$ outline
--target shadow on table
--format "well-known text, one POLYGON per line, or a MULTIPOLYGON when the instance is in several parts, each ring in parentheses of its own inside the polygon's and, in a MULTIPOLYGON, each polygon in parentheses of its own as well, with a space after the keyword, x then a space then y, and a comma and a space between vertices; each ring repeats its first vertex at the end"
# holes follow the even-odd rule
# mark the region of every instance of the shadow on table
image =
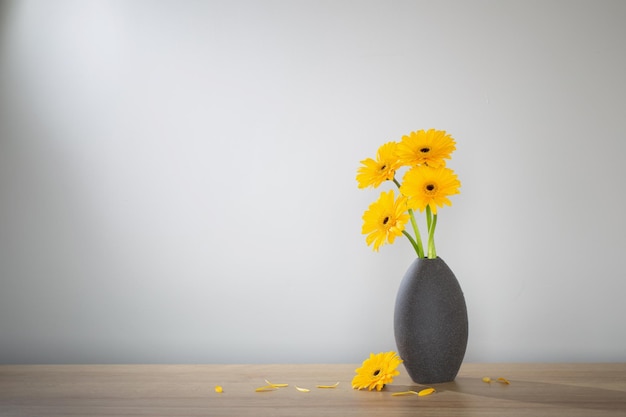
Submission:
MULTIPOLYGON (((559 384, 510 380, 510 386, 496 382, 487 383, 475 378, 465 378, 461 377, 452 382, 433 385, 439 392, 449 391, 468 395, 526 403, 532 403, 573 408, 601 410, 626 410, 626 392, 594 387, 587 387, 559 384)), ((416 390, 415 386, 406 388, 416 390)))

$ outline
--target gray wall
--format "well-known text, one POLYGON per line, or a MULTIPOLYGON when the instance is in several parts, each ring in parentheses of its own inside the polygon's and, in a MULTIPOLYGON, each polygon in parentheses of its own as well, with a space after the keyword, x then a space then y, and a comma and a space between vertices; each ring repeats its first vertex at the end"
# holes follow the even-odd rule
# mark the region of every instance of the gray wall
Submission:
POLYGON ((438 251, 458 276, 467 298, 471 326, 466 361, 626 361, 624 250, 626 246, 624 167, 626 103, 626 2, 620 1, 70 1, 4 1, 0 9, 0 363, 228 362, 359 362, 370 352, 395 349, 392 327, 393 304, 399 281, 414 256, 406 238, 374 254, 360 233, 362 214, 380 190, 357 190, 355 175, 360 160, 373 155, 379 145, 414 130, 432 127, 449 131, 458 141, 450 166, 459 174, 463 191, 439 214, 438 251))

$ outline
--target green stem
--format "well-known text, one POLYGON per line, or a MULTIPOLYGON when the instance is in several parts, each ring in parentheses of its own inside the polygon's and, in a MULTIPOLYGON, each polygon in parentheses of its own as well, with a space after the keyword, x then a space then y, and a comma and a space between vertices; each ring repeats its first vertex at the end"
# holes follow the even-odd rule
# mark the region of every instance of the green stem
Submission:
POLYGON ((434 240, 434 234, 437 222, 437 216, 435 213, 432 217, 432 221, 431 225, 429 229, 428 238, 428 258, 433 259, 437 257, 435 245, 434 240))
MULTIPOLYGON (((403 234, 409 239, 417 254, 418 258, 424 258, 424 253, 423 246, 417 223, 415 219, 414 213, 412 209, 407 209, 410 216, 410 220, 415 234, 415 239, 407 232, 403 230, 403 234)), ((393 181, 400 190, 401 185, 394 176, 393 181)))
POLYGON ((432 224, 432 212, 429 204, 426 207, 426 215, 427 229, 430 233, 430 229, 432 224))
POLYGON ((414 239, 406 230, 403 230, 402 233, 408 238, 419 257, 423 257, 423 252, 421 256, 419 255, 421 251, 421 249, 417 242, 414 239))
POLYGON ((414 213, 412 209, 408 210, 410 216, 410 220, 415 234, 416 240, 416 251, 419 258, 424 258, 423 246, 417 223, 415 219, 414 213))

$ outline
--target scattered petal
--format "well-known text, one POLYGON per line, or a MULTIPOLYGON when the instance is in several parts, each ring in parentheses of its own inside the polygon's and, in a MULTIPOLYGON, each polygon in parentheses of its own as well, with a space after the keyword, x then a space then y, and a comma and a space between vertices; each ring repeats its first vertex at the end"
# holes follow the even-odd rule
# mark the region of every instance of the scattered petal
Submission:
POLYGON ((223 393, 223 387, 219 385, 216 385, 215 388, 215 392, 218 393, 223 393))
POLYGON ((491 383, 492 381, 490 377, 484 377, 483 376, 482 381, 486 383, 491 383))
POLYGON ((496 379, 498 380, 497 381, 501 383, 507 385, 511 383, 505 378, 501 377, 500 377, 496 379))
POLYGON ((390 395, 394 396, 398 396, 415 395, 419 395, 418 392, 413 391, 409 390, 410 391, 395 392, 390 395))
POLYGON ((309 392, 310 390, 305 388, 301 388, 297 386, 295 386, 296 389, 301 392, 309 392))
POLYGON ((418 396, 425 396, 430 395, 436 392, 437 391, 433 388, 425 388, 418 392, 418 396))
POLYGON ((265 382, 270 386, 277 388, 283 387, 287 387, 289 385, 285 383, 272 383, 266 379, 265 382))
POLYGON ((336 384, 330 385, 318 385, 315 387, 320 388, 327 389, 336 388, 339 384, 339 382, 334 383, 336 384))
POLYGON ((277 389, 275 386, 271 385, 268 385, 260 387, 256 389, 255 388, 255 392, 261 392, 272 391, 277 389))

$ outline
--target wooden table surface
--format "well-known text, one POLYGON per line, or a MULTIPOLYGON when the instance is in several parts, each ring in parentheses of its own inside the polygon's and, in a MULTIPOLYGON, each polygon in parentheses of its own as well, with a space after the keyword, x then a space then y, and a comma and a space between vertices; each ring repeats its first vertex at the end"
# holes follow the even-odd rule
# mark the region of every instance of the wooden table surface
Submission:
POLYGON ((626 416, 626 363, 598 364, 464 364, 455 382, 432 385, 437 392, 429 396, 392 396, 393 392, 421 389, 425 387, 412 383, 402 367, 400 375, 381 392, 374 392, 353 390, 350 385, 357 364, 323 365, 0 365, 0 417, 23 416, 291 416, 399 416, 410 415, 451 417, 456 416, 527 416, 558 417, 626 416), (273 383, 286 383, 290 386, 267 392, 255 392, 256 388, 266 385, 266 379, 273 383), (483 376, 508 378, 510 385, 495 382, 486 383, 481 380, 483 376), (316 388, 317 384, 332 384, 340 382, 335 389, 316 388), (223 394, 215 393, 215 385, 223 386, 223 394), (309 388, 310 392, 300 392, 295 387, 309 388))

